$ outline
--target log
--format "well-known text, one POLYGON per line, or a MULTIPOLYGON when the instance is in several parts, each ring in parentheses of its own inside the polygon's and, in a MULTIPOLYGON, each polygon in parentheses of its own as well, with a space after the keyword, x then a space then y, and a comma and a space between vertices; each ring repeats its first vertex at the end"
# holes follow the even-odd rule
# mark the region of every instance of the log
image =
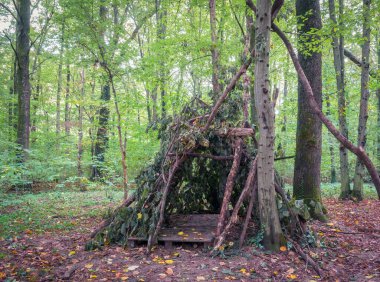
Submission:
POLYGON ((231 216, 227 224, 222 233, 217 234, 217 238, 214 247, 213 251, 217 250, 220 247, 229 231, 233 225, 237 222, 238 218, 238 213, 241 206, 246 197, 247 193, 251 190, 256 175, 257 163, 257 159, 256 157, 252 163, 245 185, 234 208, 231 216))
MULTIPOLYGON (((223 161, 228 160, 232 160, 235 158, 231 155, 232 156, 219 156, 208 154, 197 153, 193 153, 189 152, 190 153, 185 153, 186 155, 190 157, 201 158, 209 158, 215 160, 223 161)), ((171 153, 167 155, 171 157, 175 157, 177 155, 173 153, 171 153)))
POLYGON ((217 136, 226 137, 241 137, 254 136, 255 132, 252 128, 228 128, 224 129, 218 130, 214 132, 217 136))
POLYGON ((234 146, 235 151, 233 163, 231 169, 227 178, 222 205, 219 217, 218 222, 216 233, 216 236, 219 236, 223 228, 231 196, 234 184, 235 179, 239 169, 242 155, 242 151, 243 143, 242 139, 237 139, 234 146))

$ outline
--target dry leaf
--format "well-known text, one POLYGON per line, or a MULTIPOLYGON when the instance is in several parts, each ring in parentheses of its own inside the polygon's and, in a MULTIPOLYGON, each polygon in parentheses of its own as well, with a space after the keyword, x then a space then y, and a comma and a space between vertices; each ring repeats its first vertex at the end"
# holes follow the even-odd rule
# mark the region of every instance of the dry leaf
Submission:
POLYGON ((281 246, 280 249, 280 251, 284 252, 287 251, 287 247, 285 246, 281 246))
POLYGON ((170 259, 166 260, 165 259, 165 263, 169 265, 174 263, 174 261, 170 259))
POLYGON ((206 281, 206 278, 202 276, 197 276, 196 279, 196 281, 206 281))
POLYGON ((166 272, 165 270, 166 274, 168 274, 170 276, 174 274, 174 272, 172 268, 167 268, 166 272))
POLYGON ((93 264, 87 264, 86 263, 85 268, 89 269, 93 267, 93 264))

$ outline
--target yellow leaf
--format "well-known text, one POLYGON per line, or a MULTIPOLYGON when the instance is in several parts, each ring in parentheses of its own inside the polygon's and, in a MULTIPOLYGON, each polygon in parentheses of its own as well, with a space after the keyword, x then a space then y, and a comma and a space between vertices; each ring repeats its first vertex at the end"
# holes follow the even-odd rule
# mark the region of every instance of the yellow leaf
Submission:
POLYGON ((129 279, 129 277, 128 276, 124 276, 120 278, 122 281, 125 281, 129 279))
POLYGON ((168 259, 170 260, 165 260, 165 263, 170 265, 171 264, 175 263, 173 262, 175 261, 168 259))
POLYGON ((174 253, 173 254, 174 257, 179 257, 181 255, 177 252, 176 252, 174 253))
POLYGON ((6 277, 6 273, 2 272, 0 272, 0 279, 2 279, 6 277))
POLYGON ((244 268, 241 268, 239 271, 243 274, 244 274, 248 271, 244 268))
POLYGON ((185 232, 181 231, 177 233, 179 234, 177 235, 183 236, 185 234, 183 233, 185 232))
POLYGON ((69 254, 69 256, 71 256, 75 254, 77 252, 73 251, 70 251, 69 254))
POLYGON ((90 279, 97 278, 97 275, 90 275, 90 279))
POLYGON ((285 246, 281 246, 280 249, 280 251, 284 252, 287 251, 287 247, 285 246))
POLYGON ((142 213, 138 213, 137 216, 138 220, 141 220, 143 216, 142 213))
POLYGON ((89 269, 92 268, 93 264, 87 264, 86 263, 85 268, 89 269))
POLYGON ((276 277, 278 275, 278 271, 274 271, 273 273, 276 277))
POLYGON ((288 280, 289 279, 292 279, 293 280, 297 278, 297 275, 295 274, 291 274, 287 275, 288 280))
POLYGON ((326 224, 329 226, 333 226, 335 224, 330 222, 326 224))

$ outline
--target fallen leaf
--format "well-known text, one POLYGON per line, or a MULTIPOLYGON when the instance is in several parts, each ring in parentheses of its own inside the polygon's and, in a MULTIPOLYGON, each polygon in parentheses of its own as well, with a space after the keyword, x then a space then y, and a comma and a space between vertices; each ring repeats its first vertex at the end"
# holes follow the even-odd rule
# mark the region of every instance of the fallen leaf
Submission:
POLYGON ((287 278, 293 280, 297 278, 297 275, 295 274, 290 274, 286 276, 287 278))
POLYGON ((98 278, 97 277, 97 275, 90 275, 90 279, 98 278))
POLYGON ((138 220, 141 220, 143 216, 142 213, 138 213, 137 216, 138 220))
POLYGON ((2 279, 6 277, 6 273, 2 272, 0 272, 0 279, 2 279))
POLYGON ((178 235, 183 236, 185 234, 183 233, 185 232, 181 231, 177 233, 178 235))
POLYGON ((280 249, 280 251, 284 252, 287 251, 287 247, 285 246, 281 246, 280 249))
POLYGON ((198 281, 206 281, 206 278, 202 276, 197 276, 196 279, 198 281))
POLYGON ((87 264, 86 263, 85 268, 89 269, 92 268, 93 264, 87 264))
POLYGON ((329 226, 334 226, 334 223, 330 222, 326 224, 329 226))
POLYGON ((128 267, 128 271, 133 271, 137 269, 138 268, 140 267, 136 265, 133 265, 128 267))
POLYGON ((163 279, 167 277, 168 276, 164 273, 160 273, 159 276, 162 280, 163 279))
POLYGON ((166 274, 168 274, 170 276, 174 274, 174 272, 172 268, 167 268, 166 272, 165 270, 166 274))
POLYGON ((129 277, 128 276, 124 276, 120 278, 122 281, 125 281, 129 279, 129 277))
POLYGON ((169 265, 174 263, 174 261, 170 259, 166 260, 165 259, 165 263, 169 265))
POLYGON ((69 254, 69 256, 71 256, 75 254, 77 252, 73 251, 70 251, 69 254))

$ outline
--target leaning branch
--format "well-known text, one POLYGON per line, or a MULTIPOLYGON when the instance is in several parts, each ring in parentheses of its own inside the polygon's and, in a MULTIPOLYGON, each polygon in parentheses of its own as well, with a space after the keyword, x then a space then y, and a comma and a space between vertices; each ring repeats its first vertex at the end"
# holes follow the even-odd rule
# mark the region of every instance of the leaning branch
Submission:
MULTIPOLYGON (((346 49, 344 49, 344 55, 349 59, 356 65, 361 68, 363 64, 363 62, 356 57, 353 53, 346 49)), ((374 78, 377 78, 377 73, 373 69, 369 71, 370 76, 374 78)))

